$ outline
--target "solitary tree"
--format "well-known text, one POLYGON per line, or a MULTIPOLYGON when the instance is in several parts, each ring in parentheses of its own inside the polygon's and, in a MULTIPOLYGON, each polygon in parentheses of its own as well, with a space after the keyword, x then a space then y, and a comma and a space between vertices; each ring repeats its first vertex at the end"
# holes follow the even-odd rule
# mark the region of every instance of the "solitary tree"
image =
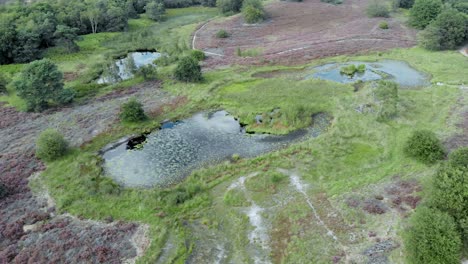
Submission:
POLYGON ((28 111, 41 111, 47 108, 51 104, 62 104, 71 101, 73 97, 73 93, 70 93, 70 90, 64 90, 63 77, 62 73, 58 70, 56 65, 47 59, 43 59, 29 63, 22 71, 19 76, 14 82, 13 84, 16 88, 18 95, 26 101, 28 111))
POLYGON ((433 21, 438 15, 442 9, 442 4, 441 0, 416 0, 413 6, 410 11, 410 21, 411 25, 419 29, 423 29, 433 21))
POLYGON ((245 22, 246 22, 250 24, 257 23, 263 21, 265 17, 265 12, 263 8, 262 2, 259 0, 244 0, 242 8, 242 13, 244 17, 245 22))
POLYGON ((165 7, 163 2, 157 1, 152 1, 148 3, 145 8, 147 16, 151 19, 155 21, 161 21, 165 12, 165 7))
POLYGON ((201 81, 202 77, 201 68, 196 59, 190 56, 189 56, 182 58, 179 62, 174 72, 174 75, 177 80, 188 82, 194 82, 201 81))

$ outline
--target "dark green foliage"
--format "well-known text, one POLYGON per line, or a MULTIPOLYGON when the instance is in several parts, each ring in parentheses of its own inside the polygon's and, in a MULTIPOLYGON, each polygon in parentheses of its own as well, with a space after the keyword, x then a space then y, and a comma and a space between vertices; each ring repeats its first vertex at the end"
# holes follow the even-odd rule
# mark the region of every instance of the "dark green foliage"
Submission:
POLYGON ((201 61, 205 60, 206 57, 204 52, 199 50, 192 50, 191 52, 191 56, 197 60, 197 61, 201 61))
POLYGON ((383 21, 379 23, 379 28, 382 29, 388 29, 389 27, 387 22, 385 21, 383 21))
POLYGON ((216 0, 202 0, 200 1, 201 5, 209 7, 215 7, 216 5, 216 0))
MULTIPOLYGON (((343 2, 343 0, 321 0, 321 2, 323 2, 336 5, 344 3, 343 2)), ((302 3, 302 0, 301 1, 302 3)))
POLYGON ((148 3, 145 8, 147 16, 151 19, 155 21, 160 21, 162 20, 165 13, 165 8, 164 3, 157 1, 152 1, 148 3))
POLYGON ((461 240, 454 221, 452 217, 445 213, 438 210, 424 207, 419 207, 410 219, 410 227, 405 237, 405 245, 407 252, 407 257, 412 263, 419 264, 456 264, 460 263, 460 258, 461 240))
POLYGON ((454 167, 463 168, 468 169, 468 147, 463 147, 453 151, 449 156, 449 163, 454 167))
POLYGON ((123 104, 121 108, 120 117, 121 121, 126 122, 138 122, 143 121, 147 118, 143 109, 143 105, 134 98, 132 98, 127 102, 123 104))
POLYGON ((367 15, 370 17, 389 17, 389 12, 388 8, 384 2, 380 2, 380 1, 375 0, 371 2, 370 2, 366 10, 367 15))
POLYGON ((78 30, 77 28, 73 28, 63 25, 58 25, 55 32, 54 33, 54 37, 56 45, 64 47, 68 52, 75 52, 79 50, 79 46, 75 43, 75 39, 76 41, 78 37, 78 30))
POLYGON ((444 158, 445 153, 442 145, 440 141, 437 137, 432 131, 426 130, 418 130, 413 132, 411 136, 407 141, 404 148, 404 152, 410 157, 427 164, 431 164, 435 162, 444 158))
POLYGON ((188 82, 197 82, 202 80, 202 77, 201 68, 197 60, 190 56, 186 56, 188 57, 183 57, 178 63, 176 68, 174 72, 174 77, 178 80, 188 82))
POLYGON ((270 178, 271 182, 275 184, 279 183, 285 178, 287 177, 283 174, 278 172, 273 172, 272 174, 271 172, 270 178))
POLYGON ((8 192, 7 187, 0 182, 0 199, 1 199, 7 196, 8 194, 8 192))
POLYGON ((225 30, 221 29, 223 30, 219 30, 216 34, 216 37, 219 38, 227 38, 229 37, 229 33, 225 30))
POLYGON ((381 104, 381 107, 378 113, 378 121, 384 121, 388 119, 392 118, 396 116, 398 112, 397 105, 398 107, 398 84, 394 82, 388 81, 379 81, 375 94, 377 100, 379 100, 381 104))
POLYGON ((266 15, 261 0, 244 0, 242 7, 242 12, 245 22, 251 24, 260 22, 264 20, 266 15))
POLYGON ((3 94, 7 93, 7 89, 8 81, 6 77, 2 74, 0 72, 0 94, 3 94))
POLYGON ((397 6, 401 8, 403 8, 408 9, 412 7, 414 3, 414 0, 397 0, 398 4, 397 6))
POLYGON ((58 70, 56 65, 47 59, 42 59, 44 60, 35 61, 27 65, 22 71, 17 79, 13 83, 19 96, 25 100, 27 105, 27 109, 31 111, 41 111, 47 108, 51 104, 62 104, 70 102, 73 98, 74 94, 71 90, 63 90, 63 74, 58 70))
POLYGON ((64 156, 68 148, 68 144, 61 134, 55 130, 47 129, 41 133, 36 142, 36 156, 42 160, 47 161, 52 161, 58 158, 64 156))
POLYGON ((149 64, 148 65, 144 65, 140 67, 136 70, 136 75, 141 76, 145 79, 143 80, 153 80, 157 79, 157 71, 156 66, 149 64))
POLYGON ((414 4, 410 11, 410 24, 416 28, 423 29, 431 23, 439 14, 442 10, 442 4, 441 0, 415 0, 414 4))
POLYGON ((433 181, 433 190, 431 194, 431 204, 442 211, 446 212, 455 219, 459 230, 461 231, 464 241, 468 242, 468 167, 466 166, 467 160, 459 161, 458 158, 467 158, 466 147, 464 151, 459 152, 456 158, 458 160, 449 160, 449 163, 442 166, 438 169, 433 181))
POLYGON ((426 29, 419 34, 418 39, 420 45, 426 49, 433 50, 454 49, 468 38, 468 18, 464 15, 454 9, 444 9, 437 17, 426 29))
POLYGON ((237 13, 241 10, 242 6, 243 0, 217 0, 217 4, 216 4, 219 9, 221 13, 228 15, 230 14, 237 13))

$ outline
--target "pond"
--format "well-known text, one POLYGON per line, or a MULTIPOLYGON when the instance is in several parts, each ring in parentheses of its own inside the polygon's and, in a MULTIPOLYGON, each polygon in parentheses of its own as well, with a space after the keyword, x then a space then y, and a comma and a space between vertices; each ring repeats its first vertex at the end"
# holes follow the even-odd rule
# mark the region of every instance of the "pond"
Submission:
POLYGON ((134 76, 133 71, 143 66, 148 65, 154 65, 154 60, 158 59, 161 55, 161 53, 155 52, 145 51, 147 52, 131 52, 124 58, 119 59, 108 69, 105 72, 96 82, 100 84, 109 83, 113 83, 132 78, 134 76))
POLYGON ((263 134, 257 134, 249 135, 236 119, 223 110, 212 113, 199 113, 183 121, 165 123, 160 130, 147 135, 145 143, 133 149, 129 149, 127 141, 110 150, 106 150, 103 154, 105 171, 112 178, 122 185, 129 187, 142 187, 167 186, 183 180, 192 170, 229 159, 235 154, 241 157, 253 157, 282 147, 306 136, 317 136, 328 126, 330 119, 323 114, 313 117, 317 120, 311 128, 299 130, 284 136, 278 136, 263 134))
POLYGON ((355 61, 343 63, 331 63, 312 68, 316 72, 306 76, 306 79, 315 78, 333 81, 343 83, 352 83, 359 80, 364 81, 371 81, 383 79, 394 81, 402 86, 410 87, 413 86, 424 86, 429 84, 428 77, 423 73, 418 71, 410 66, 406 62, 391 60, 384 60, 377 62, 365 62, 355 61), (365 72, 361 73, 356 73, 352 76, 349 76, 340 72, 341 67, 352 65, 352 64, 357 65, 365 64, 366 68, 365 72))

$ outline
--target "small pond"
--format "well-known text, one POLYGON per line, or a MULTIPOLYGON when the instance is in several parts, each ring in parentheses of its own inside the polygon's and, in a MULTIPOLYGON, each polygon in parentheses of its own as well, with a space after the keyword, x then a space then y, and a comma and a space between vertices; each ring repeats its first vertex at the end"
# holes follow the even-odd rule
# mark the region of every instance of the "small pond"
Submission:
POLYGON ((147 52, 134 52, 130 53, 125 57, 117 60, 96 82, 100 84, 107 83, 114 83, 120 81, 129 79, 133 77, 133 71, 145 65, 154 64, 154 60, 158 59, 161 55, 161 53, 155 52, 145 51, 147 52))
POLYGON ((279 148, 306 136, 317 136, 328 127, 330 120, 326 114, 319 114, 314 117, 314 124, 311 128, 296 131, 284 136, 278 136, 262 134, 247 135, 244 129, 235 118, 224 111, 218 111, 210 114, 199 113, 183 121, 165 123, 160 130, 147 135, 145 143, 134 149, 130 149, 126 141, 114 148, 104 152, 103 157, 105 161, 104 166, 107 174, 122 185, 130 187, 140 187, 167 186, 181 181, 193 170, 201 167, 228 159, 235 153, 243 157, 253 157, 279 148))
POLYGON ((343 83, 352 83, 359 80, 364 81, 372 81, 382 79, 391 80, 396 82, 402 86, 424 86, 429 84, 428 77, 423 73, 418 71, 410 66, 406 62, 391 60, 385 60, 377 62, 366 62, 354 61, 343 63, 331 63, 312 68, 316 72, 306 76, 306 79, 315 78, 333 81, 343 83), (350 64, 358 65, 363 64, 367 67, 364 73, 357 73, 352 76, 340 73, 340 69, 345 66, 352 65, 350 64))

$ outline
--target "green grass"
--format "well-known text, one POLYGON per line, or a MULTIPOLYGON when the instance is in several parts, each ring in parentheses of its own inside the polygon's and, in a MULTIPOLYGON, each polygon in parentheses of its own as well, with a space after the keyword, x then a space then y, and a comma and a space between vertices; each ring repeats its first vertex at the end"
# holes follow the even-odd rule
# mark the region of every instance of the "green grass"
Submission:
MULTIPOLYGON (((402 150, 405 141, 414 129, 431 129, 442 139, 448 138, 456 129, 450 121, 452 108, 460 95, 458 85, 468 82, 464 69, 468 68, 466 59, 455 52, 434 53, 415 48, 393 50, 388 52, 355 57, 339 57, 316 61, 306 67, 330 61, 395 59, 406 60, 413 66, 432 76, 432 82, 440 81, 451 85, 399 90, 398 116, 386 122, 378 122, 376 112, 359 113, 354 109, 363 104, 375 105, 372 85, 365 85, 358 92, 353 92, 353 86, 317 80, 292 81, 282 77, 274 79, 258 79, 251 77, 253 73, 289 69, 285 67, 233 67, 205 73, 203 82, 194 84, 180 83, 166 78, 163 88, 174 95, 186 96, 190 101, 186 106, 163 115, 158 119, 182 117, 203 109, 224 108, 248 124, 251 130, 282 133, 306 126, 310 123, 310 114, 318 112, 327 112, 334 116, 332 124, 326 133, 316 138, 293 144, 286 148, 251 159, 242 159, 233 163, 227 162, 195 171, 187 180, 172 188, 141 190, 117 188, 109 179, 102 176, 96 151, 108 143, 124 135, 134 133, 157 126, 157 120, 150 120, 140 126, 116 126, 105 134, 99 136, 88 145, 75 150, 60 160, 49 163, 41 178, 57 202, 57 209, 88 218, 99 219, 111 216, 115 219, 148 223, 151 228, 151 247, 139 263, 155 262, 169 232, 174 234, 176 249, 169 260, 175 263, 183 263, 190 254, 194 241, 191 237, 192 230, 182 223, 204 218, 214 229, 219 224, 224 227, 222 231, 232 242, 232 258, 245 262, 247 258, 248 239, 246 234, 251 228, 248 220, 240 208, 250 205, 244 193, 237 191, 228 191, 227 187, 237 178, 256 172, 261 174, 246 181, 246 188, 255 202, 263 206, 271 203, 273 196, 279 195, 290 187, 287 180, 273 176, 277 168, 294 169, 301 175, 302 180, 310 185, 309 195, 313 198, 319 194, 324 194, 331 199, 359 190, 366 186, 388 180, 397 174, 404 178, 426 177, 436 169, 405 157, 402 150), (256 114, 269 114, 275 108, 281 109, 274 117, 274 122, 259 126, 253 123, 256 114), (185 196, 183 202, 177 204, 175 198, 185 196), (154 216, 161 211, 165 213, 165 217, 154 216)), ((339 251, 331 242, 320 238, 325 235, 318 232, 306 232, 303 237, 295 235, 285 249, 290 253, 285 262, 297 263, 302 256, 315 256, 317 262, 329 259, 339 251)), ((297 235, 299 229, 316 230, 318 226, 303 224, 311 215, 302 199, 297 202, 268 214, 268 219, 279 226, 286 225, 284 217, 291 216, 290 231, 297 235)), ((170 31, 169 36, 174 40, 185 42, 186 34, 192 26, 182 27, 170 31)), ((167 23, 173 17, 180 16, 183 11, 175 10, 169 13, 167 23)))

